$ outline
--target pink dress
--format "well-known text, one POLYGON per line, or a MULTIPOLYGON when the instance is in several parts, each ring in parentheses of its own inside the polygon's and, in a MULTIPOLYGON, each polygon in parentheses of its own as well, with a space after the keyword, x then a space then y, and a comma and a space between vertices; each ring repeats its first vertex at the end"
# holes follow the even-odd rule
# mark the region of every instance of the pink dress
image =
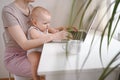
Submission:
MULTIPOLYGON (((16 7, 14 3, 12 3, 8 5, 3 8, 2 12, 2 16, 4 28, 8 39, 8 43, 6 45, 4 60, 5 66, 8 71, 16 75, 26 77, 32 77, 31 68, 30 69, 30 64, 27 58, 27 51, 23 50, 15 41, 8 32, 6 28, 17 25, 21 26, 21 27, 26 35, 28 28, 31 26, 28 23, 28 22, 30 19, 30 17, 24 14, 21 10, 16 7)), ((29 7, 30 13, 32 9, 32 8, 31 4, 29 7)))

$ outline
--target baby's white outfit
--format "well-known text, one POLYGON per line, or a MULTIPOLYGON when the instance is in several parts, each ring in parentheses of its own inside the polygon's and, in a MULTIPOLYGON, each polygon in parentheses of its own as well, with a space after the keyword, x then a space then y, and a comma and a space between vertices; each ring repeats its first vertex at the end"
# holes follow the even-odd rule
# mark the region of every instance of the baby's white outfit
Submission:
MULTIPOLYGON (((43 45, 39 46, 41 47, 37 47, 32 49, 27 50, 27 55, 35 51, 40 52, 42 52, 43 45)), ((38 33, 41 34, 45 34, 36 27, 32 26, 28 29, 28 35, 27 33, 28 39, 31 39, 30 32, 31 29, 35 29, 40 32, 38 33)))

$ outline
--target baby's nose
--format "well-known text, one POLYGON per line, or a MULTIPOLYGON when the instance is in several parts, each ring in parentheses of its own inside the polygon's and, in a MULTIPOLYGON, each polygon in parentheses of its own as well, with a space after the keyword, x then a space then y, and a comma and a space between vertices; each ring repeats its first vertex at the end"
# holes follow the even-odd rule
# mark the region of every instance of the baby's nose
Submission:
POLYGON ((48 25, 46 25, 46 29, 48 29, 48 25))

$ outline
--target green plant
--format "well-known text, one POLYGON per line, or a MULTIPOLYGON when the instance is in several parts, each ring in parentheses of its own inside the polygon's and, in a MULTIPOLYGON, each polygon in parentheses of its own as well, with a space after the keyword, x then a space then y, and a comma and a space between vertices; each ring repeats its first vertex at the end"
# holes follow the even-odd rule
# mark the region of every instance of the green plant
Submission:
MULTIPOLYGON (((116 16, 117 10, 120 3, 120 0, 115 0, 114 3, 114 7, 112 11, 112 16, 111 14, 110 18, 107 23, 103 31, 101 36, 100 49, 100 58, 102 63, 101 51, 102 41, 106 31, 107 31, 108 35, 108 41, 107 39, 108 44, 107 44, 109 48, 109 45, 113 36, 114 33, 116 29, 120 19, 120 13, 118 17, 117 15, 117 22, 116 22, 114 26, 113 24, 114 20, 116 16), (112 29, 113 27, 113 31, 112 29)), ((119 59, 120 52, 119 51, 110 62, 106 68, 104 70, 99 79, 99 80, 103 80, 113 71, 118 67, 120 66, 120 64, 117 64, 115 67, 111 68, 109 67, 118 59, 119 59)))
MULTIPOLYGON (((96 2, 96 5, 91 11, 88 15, 88 13, 90 9, 88 8, 91 8, 93 0, 82 0, 81 5, 77 5, 80 4, 80 0, 72 0, 72 5, 70 14, 69 25, 69 30, 68 30, 69 32, 73 30, 74 30, 72 26, 76 26, 77 31, 83 31, 87 33, 91 26, 94 25, 94 20, 97 15, 97 14, 101 8, 102 7, 104 7, 101 0, 97 0, 95 1, 99 3, 97 4, 96 2), (87 21, 87 25, 86 23, 87 21)), ((108 45, 107 43, 108 48, 110 43, 113 36, 113 35, 116 29, 120 19, 120 13, 119 16, 116 16, 116 15, 120 1, 120 0, 114 0, 112 3, 110 0, 106 0, 104 1, 108 1, 110 2, 106 8, 106 10, 103 15, 100 16, 100 21, 99 19, 98 23, 95 28, 93 40, 92 39, 91 46, 92 46, 94 38, 96 34, 96 32, 100 26, 100 25, 105 17, 105 16, 109 14, 111 10, 111 6, 113 6, 112 13, 109 17, 105 24, 103 31, 102 31, 100 43, 99 55, 101 62, 102 66, 103 65, 102 58, 102 54, 101 50, 102 46, 102 43, 105 33, 107 33, 108 40, 107 41, 108 45), (113 23, 115 18, 117 18, 117 20, 114 26, 113 23)), ((107 67, 103 67, 103 72, 99 78, 99 80, 103 80, 113 71, 117 68, 120 64, 117 64, 115 67, 111 68, 109 67, 119 58, 120 52, 118 52, 118 53, 110 62, 107 67)), ((90 54, 91 49, 90 47, 88 54, 88 55, 85 60, 82 67, 84 67, 84 65, 86 61, 90 54)), ((83 39, 83 33, 80 34, 82 35, 77 35, 75 36, 80 37, 79 39, 80 41, 82 37, 83 39)), ((68 47, 68 44, 67 45, 68 47)))
POLYGON ((70 15, 68 28, 68 32, 69 32, 73 34, 73 30, 75 34, 76 34, 78 35, 74 35, 72 36, 76 38, 74 39, 77 39, 84 40, 87 33, 89 29, 93 23, 98 11, 99 11, 99 9, 101 5, 101 4, 96 5, 92 10, 88 9, 88 8, 92 6, 92 4, 91 6, 92 0, 83 0, 85 1, 81 0, 82 1, 78 0, 72 0, 72 5, 70 15), (77 34, 77 32, 79 33, 81 34, 77 34), (86 23, 87 21, 87 25, 86 23), (74 26, 76 27, 73 27, 74 26))

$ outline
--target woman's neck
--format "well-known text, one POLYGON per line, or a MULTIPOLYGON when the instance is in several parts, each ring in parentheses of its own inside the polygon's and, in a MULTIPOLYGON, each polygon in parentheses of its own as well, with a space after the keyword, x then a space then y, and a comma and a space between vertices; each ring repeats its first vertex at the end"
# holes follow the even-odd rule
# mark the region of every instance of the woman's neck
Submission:
POLYGON ((29 2, 25 2, 24 0, 15 0, 14 2, 17 7, 24 13, 27 15, 29 14, 29 7, 28 6, 29 2))
POLYGON ((15 0, 15 2, 14 3, 20 8, 25 10, 28 9, 28 4, 30 3, 23 1, 25 0, 15 0))

